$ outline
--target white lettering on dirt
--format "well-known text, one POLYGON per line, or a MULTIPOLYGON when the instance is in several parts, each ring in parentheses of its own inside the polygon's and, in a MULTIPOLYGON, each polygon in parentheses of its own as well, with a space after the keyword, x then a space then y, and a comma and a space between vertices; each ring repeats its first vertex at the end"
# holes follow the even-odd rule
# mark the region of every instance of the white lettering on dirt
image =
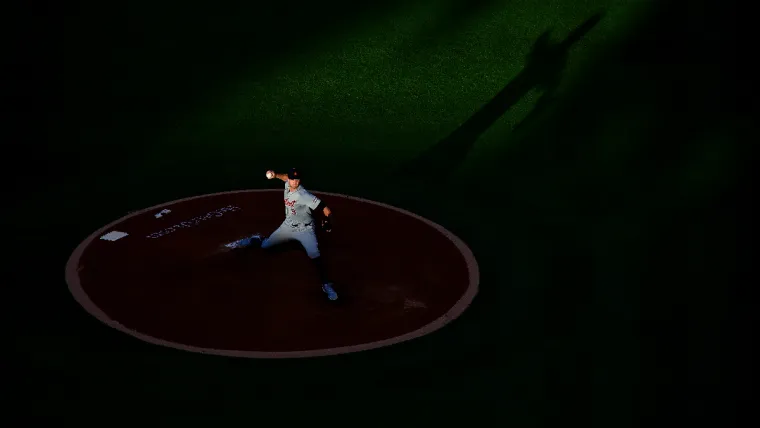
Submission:
POLYGON ((222 217, 225 213, 240 210, 240 207, 229 205, 216 210, 215 210, 204 215, 195 217, 166 228, 160 231, 152 233, 145 237, 155 239, 174 232, 177 230, 185 228, 191 228, 198 225, 203 221, 216 217, 222 217))

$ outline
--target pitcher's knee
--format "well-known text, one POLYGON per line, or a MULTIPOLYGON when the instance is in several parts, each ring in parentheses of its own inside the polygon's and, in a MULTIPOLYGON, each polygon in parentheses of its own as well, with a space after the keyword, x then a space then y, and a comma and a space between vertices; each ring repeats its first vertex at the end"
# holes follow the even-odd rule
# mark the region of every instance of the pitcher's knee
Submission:
POLYGON ((267 237, 267 239, 262 240, 260 248, 265 249, 269 248, 271 245, 270 241, 267 237))
POLYGON ((320 257, 320 253, 318 249, 315 249, 311 250, 307 250, 307 254, 310 259, 314 259, 320 257))

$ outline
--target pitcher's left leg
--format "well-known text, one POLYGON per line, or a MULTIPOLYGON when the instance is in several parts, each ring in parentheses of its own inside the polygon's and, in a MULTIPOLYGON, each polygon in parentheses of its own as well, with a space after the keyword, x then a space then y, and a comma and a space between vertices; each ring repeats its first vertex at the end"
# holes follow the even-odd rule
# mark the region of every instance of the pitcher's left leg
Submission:
POLYGON ((332 287, 332 283, 329 279, 325 265, 318 247, 318 243, 316 235, 313 229, 309 229, 309 230, 298 233, 296 238, 299 241, 306 251, 309 258, 313 261, 318 272, 322 289, 328 296, 329 300, 335 300, 339 297, 332 287))

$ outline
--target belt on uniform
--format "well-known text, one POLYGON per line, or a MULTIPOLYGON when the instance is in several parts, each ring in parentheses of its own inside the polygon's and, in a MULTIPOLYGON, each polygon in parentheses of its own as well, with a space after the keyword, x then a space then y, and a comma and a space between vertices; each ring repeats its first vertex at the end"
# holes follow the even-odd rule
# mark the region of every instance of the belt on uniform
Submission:
POLYGON ((292 228, 296 228, 301 226, 302 224, 304 227, 308 227, 313 225, 313 222, 308 222, 310 223, 302 223, 304 224, 296 223, 295 224, 291 223, 290 226, 292 228))

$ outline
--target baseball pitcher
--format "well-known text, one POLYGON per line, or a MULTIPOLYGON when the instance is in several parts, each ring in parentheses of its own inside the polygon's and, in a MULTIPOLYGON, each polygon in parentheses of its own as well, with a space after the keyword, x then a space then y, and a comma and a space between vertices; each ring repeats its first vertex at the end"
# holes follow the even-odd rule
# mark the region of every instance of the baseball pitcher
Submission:
POLYGON ((264 249, 292 240, 298 241, 304 248, 308 256, 314 263, 319 274, 323 290, 331 301, 338 298, 332 283, 328 278, 326 271, 319 249, 315 229, 314 212, 321 212, 323 216, 321 226, 326 232, 331 232, 331 211, 322 200, 312 194, 301 185, 301 174, 296 168, 292 168, 287 174, 278 174, 271 170, 267 171, 266 176, 269 179, 277 178, 285 182, 284 189, 284 200, 285 218, 281 225, 267 238, 263 238, 261 234, 255 234, 249 237, 227 244, 226 247, 235 249, 242 248, 257 244, 264 249))

